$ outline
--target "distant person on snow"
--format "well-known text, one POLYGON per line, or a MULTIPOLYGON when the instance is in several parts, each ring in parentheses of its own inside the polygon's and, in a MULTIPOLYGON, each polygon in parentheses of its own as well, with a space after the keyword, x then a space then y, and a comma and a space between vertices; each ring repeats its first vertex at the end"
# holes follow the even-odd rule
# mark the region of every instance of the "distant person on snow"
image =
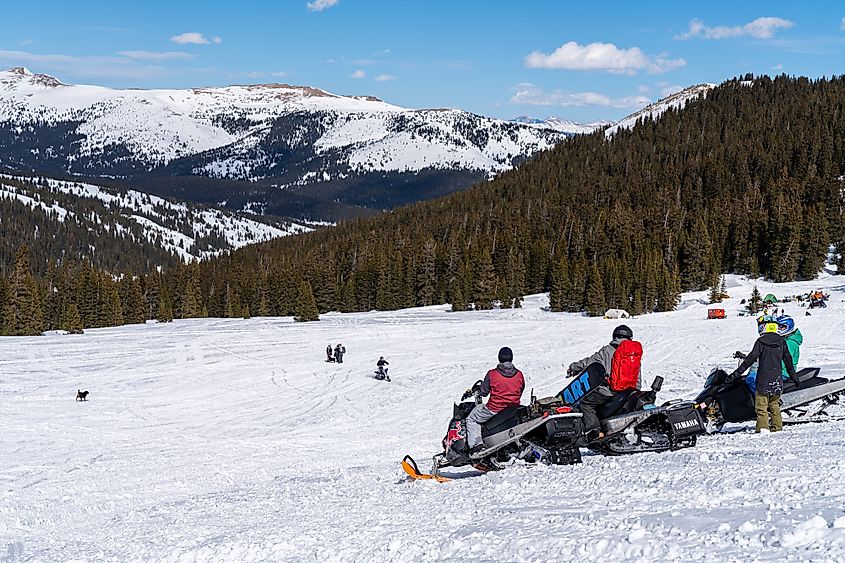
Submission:
POLYGON ((639 388, 641 384, 641 365, 642 348, 640 343, 633 340, 633 331, 626 325, 619 325, 613 330, 611 342, 590 356, 569 365, 567 372, 568 377, 577 377, 593 364, 599 364, 609 379, 585 396, 578 404, 583 415, 586 436, 588 441, 603 437, 596 411, 599 406, 608 402, 619 392, 639 388))
POLYGON ((758 330, 760 334, 751 351, 736 370, 727 377, 726 382, 736 381, 756 361, 758 365, 756 381, 755 410, 757 419, 755 432, 759 433, 763 430, 776 432, 782 430, 782 420, 779 402, 784 388, 781 375, 783 366, 798 389, 801 384, 795 374, 793 362, 784 337, 778 334, 778 323, 765 321, 758 324, 758 330))
POLYGON ((378 372, 389 381, 390 381, 388 373, 388 368, 384 366, 389 366, 389 362, 381 355, 377 363, 378 372))
POLYGON ((340 343, 336 345, 334 351, 335 355, 335 359, 337 363, 343 363, 343 356, 346 351, 345 347, 340 343))
POLYGON ((331 344, 328 344, 327 348, 326 349, 327 358, 326 362, 333 362, 336 360, 333 356, 333 350, 331 344))
POLYGON ((499 412, 512 405, 519 405, 521 397, 525 387, 524 377, 521 371, 513 366, 513 351, 507 347, 502 347, 498 353, 498 364, 496 368, 488 371, 480 386, 481 397, 491 396, 486 404, 477 404, 466 419, 467 442, 470 449, 470 457, 484 449, 482 442, 481 425, 499 412))

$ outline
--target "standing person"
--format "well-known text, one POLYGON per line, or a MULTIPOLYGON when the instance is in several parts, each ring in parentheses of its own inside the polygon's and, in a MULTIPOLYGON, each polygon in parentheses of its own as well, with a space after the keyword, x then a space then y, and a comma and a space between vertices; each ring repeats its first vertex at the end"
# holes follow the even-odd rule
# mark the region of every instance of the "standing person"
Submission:
POLYGON ((588 441, 604 437, 596 411, 599 406, 608 402, 619 392, 641 387, 641 367, 642 347, 640 343, 633 340, 633 331, 626 325, 619 325, 613 330, 611 342, 590 356, 569 365, 567 372, 568 377, 574 377, 582 373, 592 364, 598 364, 609 379, 593 390, 583 399, 578 404, 583 415, 586 437, 588 441))
POLYGON ((781 374, 782 366, 785 366, 788 375, 793 381, 797 389, 801 385, 795 374, 793 362, 784 337, 778 334, 778 324, 774 322, 761 322, 758 326, 759 337, 750 352, 736 370, 727 377, 726 382, 736 381, 754 362, 758 362, 755 399, 756 425, 756 432, 760 434, 761 430, 782 431, 782 420, 779 403, 783 388, 781 374))
POLYGON ((343 363, 343 355, 345 354, 346 350, 344 346, 340 343, 338 343, 338 344, 335 348, 335 358, 337 363, 343 363))
POLYGON ((326 362, 334 362, 335 360, 333 356, 333 350, 331 344, 328 344, 326 350, 327 358, 326 362))
POLYGON ((390 378, 388 374, 388 369, 390 368, 384 367, 389 365, 389 362, 381 355, 377 363, 378 372, 389 382, 390 378))
POLYGON ((470 449, 469 453, 471 457, 484 449, 482 441, 481 425, 499 412, 512 405, 519 405, 521 397, 525 387, 524 377, 521 371, 513 366, 513 351, 508 347, 502 347, 498 353, 498 364, 496 368, 489 370, 481 384, 480 390, 482 397, 491 396, 486 404, 477 404, 466 419, 467 443, 470 449))

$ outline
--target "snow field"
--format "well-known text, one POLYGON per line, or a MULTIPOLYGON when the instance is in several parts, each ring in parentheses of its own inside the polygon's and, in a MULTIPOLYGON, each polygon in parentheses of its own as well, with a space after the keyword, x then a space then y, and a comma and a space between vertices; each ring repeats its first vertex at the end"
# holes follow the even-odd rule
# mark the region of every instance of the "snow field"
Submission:
MULTIPOLYGON (((490 474, 453 470, 454 482, 407 482, 398 464, 410 452, 424 469, 441 444, 455 399, 493 366, 499 346, 510 345, 530 389, 545 397, 562 389, 566 365, 606 343, 617 321, 543 312, 547 296, 530 296, 522 310, 451 313, 443 306, 388 312, 323 315, 320 323, 294 323, 289 319, 208 319, 93 330, 81 336, 0 339, 0 558, 27 561, 370 561, 501 560, 505 561, 842 560, 845 556, 845 422, 790 427, 778 434, 738 433, 700 438, 697 447, 677 452, 610 458, 586 453, 580 466, 538 467, 519 465, 490 474), (324 363, 326 344, 341 341, 348 350, 342 365, 324 363), (390 361, 392 384, 371 378, 379 354, 390 361), (77 388, 91 391, 87 403, 73 402, 77 388)), ((678 311, 627 320, 645 349, 644 383, 661 374, 666 380, 659 400, 694 396, 713 366, 733 367, 732 352, 750 349, 756 335, 753 318, 736 316, 740 299, 750 294, 751 282, 730 276, 727 320, 706 320, 705 293, 687 294, 678 311)), ((841 321, 845 308, 845 276, 827 276, 821 280, 780 285, 757 283, 762 294, 789 295, 822 288, 831 293, 830 306, 807 317, 797 303, 785 304, 805 336, 800 366, 818 365, 827 376, 845 376, 841 321)))

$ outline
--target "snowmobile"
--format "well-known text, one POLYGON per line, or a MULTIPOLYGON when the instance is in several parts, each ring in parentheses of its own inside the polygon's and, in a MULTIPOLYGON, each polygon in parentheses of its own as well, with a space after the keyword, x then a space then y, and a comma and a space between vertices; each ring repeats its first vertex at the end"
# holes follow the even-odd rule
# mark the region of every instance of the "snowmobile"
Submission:
MULTIPOLYGON (((801 369, 796 372, 801 386, 797 389, 791 380, 784 381, 781 399, 781 408, 784 424, 827 421, 845 419, 845 415, 839 416, 829 415, 826 411, 830 406, 836 404, 845 393, 845 378, 831 380, 820 376, 820 368, 810 367, 801 369)), ((741 423, 755 420, 754 398, 744 378, 726 384, 728 373, 718 367, 712 371, 705 382, 704 388, 693 401, 704 418, 707 433, 720 432, 726 422, 741 423)), ((746 357, 742 352, 736 352, 733 357, 740 361, 746 357)))
POLYGON ((453 407, 453 416, 446 435, 442 441, 443 452, 434 455, 431 472, 427 474, 420 471, 414 459, 407 455, 402 462, 402 467, 409 476, 415 479, 433 479, 443 482, 451 479, 441 473, 442 468, 469 466, 483 472, 502 469, 517 460, 523 460, 529 463, 564 465, 581 463, 579 444, 583 435, 582 414, 575 412, 556 398, 538 400, 532 395, 530 405, 511 406, 498 413, 482 425, 482 437, 484 449, 470 457, 466 433, 466 419, 477 404, 482 403, 479 380, 453 407))
MULTIPOLYGON (((618 455, 635 453, 672 451, 694 446, 698 435, 705 434, 705 426, 693 402, 680 400, 670 401, 659 406, 655 405, 657 393, 661 390, 663 378, 657 375, 648 391, 632 390, 619 392, 608 402, 598 407, 597 412, 603 436, 590 439, 584 438, 584 443, 589 449, 607 455, 618 455)), ((606 381, 605 369, 599 364, 592 364, 558 394, 564 403, 576 407, 592 391, 606 381)))
POLYGON ((383 367, 380 367, 374 371, 374 378, 377 380, 385 380, 389 383, 391 380, 387 372, 383 367))

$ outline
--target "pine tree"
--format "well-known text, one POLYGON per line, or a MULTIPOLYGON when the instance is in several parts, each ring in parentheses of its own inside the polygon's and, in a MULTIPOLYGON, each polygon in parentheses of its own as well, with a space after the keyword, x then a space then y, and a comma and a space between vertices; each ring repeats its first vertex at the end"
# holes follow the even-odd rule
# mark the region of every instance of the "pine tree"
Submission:
POLYGON ((563 252, 553 268, 552 277, 552 282, 549 297, 551 311, 562 311, 567 310, 566 303, 568 295, 571 291, 569 264, 567 254, 563 252))
POLYGON ((727 291, 726 280, 726 276, 722 275, 720 280, 719 289, 720 300, 729 299, 730 297, 727 291))
POLYGON ((760 293, 756 285, 753 288, 751 296, 747 304, 747 310, 751 315, 756 314, 762 310, 763 306, 762 298, 760 293))
POLYGON ((604 315, 606 302, 604 288, 601 275, 597 265, 594 261, 591 267, 587 288, 587 310, 590 316, 600 316, 604 315))
POLYGON ((465 301, 463 292, 459 284, 455 283, 451 292, 452 298, 452 308, 451 306, 452 311, 467 311, 467 302, 465 301))
POLYGON ((485 247, 480 253, 476 264, 474 294, 473 301, 477 310, 491 309, 496 298, 496 285, 497 281, 490 253, 485 247))
POLYGON ((3 313, 3 334, 16 336, 42 335, 44 320, 40 292, 36 281, 31 272, 29 260, 29 248, 23 244, 16 254, 12 274, 10 278, 3 313))
POLYGON ((717 303, 721 303, 722 300, 720 286, 718 277, 714 277, 711 283, 711 286, 709 294, 709 303, 713 304, 717 303))
POLYGON ((83 327, 81 317, 75 303, 70 303, 64 311, 61 323, 61 329, 66 331, 71 334, 83 334, 83 327))
POLYGON ((303 281, 300 285, 297 300, 295 321, 300 322, 319 321, 319 313, 316 302, 310 285, 307 281, 303 281))

